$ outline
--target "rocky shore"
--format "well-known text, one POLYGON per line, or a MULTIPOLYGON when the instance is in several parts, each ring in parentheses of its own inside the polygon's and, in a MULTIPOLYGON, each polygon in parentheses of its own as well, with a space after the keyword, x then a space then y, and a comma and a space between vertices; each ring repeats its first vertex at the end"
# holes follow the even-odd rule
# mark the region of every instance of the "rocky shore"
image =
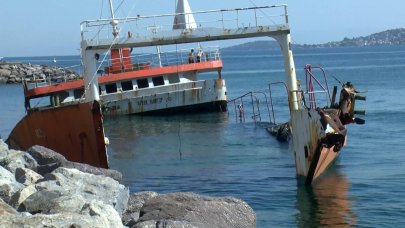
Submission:
POLYGON ((62 155, 41 146, 34 146, 25 152, 12 150, 0 139, 0 218, 0 227, 135 227, 139 228, 154 227, 256 227, 255 213, 249 205, 241 200, 230 197, 208 197, 190 193, 180 193, 160 194, 153 192, 143 192, 130 194, 129 189, 120 183, 122 176, 118 171, 92 167, 88 165, 68 161, 62 155))
POLYGON ((49 81, 53 82, 68 81, 75 80, 81 78, 79 74, 69 69, 58 67, 53 67, 45 65, 28 64, 18 63, 0 62, 0 84, 8 83, 9 84, 16 83, 20 83, 24 80, 28 80, 30 82, 42 82, 49 81))

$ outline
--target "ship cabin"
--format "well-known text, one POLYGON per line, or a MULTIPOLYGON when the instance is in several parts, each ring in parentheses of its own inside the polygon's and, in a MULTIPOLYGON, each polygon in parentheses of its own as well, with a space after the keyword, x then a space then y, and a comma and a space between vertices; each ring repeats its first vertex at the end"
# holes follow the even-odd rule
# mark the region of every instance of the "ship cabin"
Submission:
MULTIPOLYGON (((132 48, 127 48, 113 49, 105 56, 100 56, 99 62, 100 68, 95 76, 99 84, 99 95, 103 103, 126 99, 131 99, 135 97, 143 97, 158 94, 190 89, 198 87, 198 83, 204 83, 205 80, 199 80, 199 73, 205 73, 209 77, 221 80, 222 63, 220 54, 219 47, 199 47, 195 48, 185 49, 175 51, 161 52, 159 48, 156 53, 134 54, 132 48), (104 65, 101 57, 109 58, 104 65), (200 49, 204 53, 200 56, 196 56, 200 49), (191 49, 196 50, 192 54, 192 61, 190 58, 191 49)), ((55 82, 50 77, 46 82, 24 83, 25 101, 25 106, 27 110, 34 108, 41 109, 61 106, 79 101, 84 98, 85 87, 83 79, 72 81, 60 80, 55 82)), ((62 78, 59 76, 54 78, 62 78)))

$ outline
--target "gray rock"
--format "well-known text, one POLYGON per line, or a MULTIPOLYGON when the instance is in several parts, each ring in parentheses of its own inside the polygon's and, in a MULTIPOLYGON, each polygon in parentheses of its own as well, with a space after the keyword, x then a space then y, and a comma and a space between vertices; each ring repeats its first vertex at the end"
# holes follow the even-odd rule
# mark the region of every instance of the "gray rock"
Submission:
POLYGON ((119 224, 111 226, 108 218, 97 216, 92 216, 73 213, 59 213, 57 214, 38 214, 30 216, 16 215, 11 215, 1 219, 0 222, 0 227, 64 227, 68 228, 95 227, 99 228, 109 227, 123 227, 119 224))
POLYGON ((27 152, 37 161, 40 166, 37 167, 37 172, 42 175, 44 175, 51 172, 57 168, 61 167, 70 168, 74 168, 78 170, 96 175, 104 175, 112 178, 120 182, 122 181, 122 174, 115 170, 109 169, 105 169, 91 166, 87 164, 80 163, 68 161, 64 156, 50 149, 37 145, 30 148, 27 152))
POLYGON ((44 79, 45 76, 56 77, 65 76, 70 80, 74 80, 82 77, 79 74, 69 69, 62 68, 58 67, 52 67, 44 65, 20 64, 16 64, 10 65, 2 63, 4 64, 0 64, 0 83, 18 83, 25 79, 36 77, 38 79, 44 79), (74 75, 74 77, 70 77, 70 75, 74 75))
POLYGON ((96 175, 100 175, 107 176, 119 182, 123 181, 122 180, 122 174, 119 172, 115 170, 111 169, 107 169, 95 167, 87 164, 74 162, 69 161, 65 160, 67 161, 62 162, 61 167, 69 168, 73 168, 81 171, 84 172, 96 175))
POLYGON ((23 188, 23 185, 17 182, 14 177, 14 174, 0 166, 0 199, 1 199, 8 203, 11 199, 14 194, 19 191, 23 188))
POLYGON ((11 84, 16 83, 16 79, 15 76, 10 77, 12 76, 8 77, 7 79, 7 82, 5 83, 11 84))
POLYGON ((108 205, 98 201, 92 201, 92 202, 85 204, 82 209, 80 213, 81 214, 83 214, 93 216, 97 216, 108 219, 109 227, 124 227, 122 224, 121 218, 117 211, 110 205, 108 205))
POLYGON ((45 190, 52 191, 58 191, 65 194, 68 194, 68 190, 70 189, 65 189, 64 186, 61 185, 60 181, 54 180, 44 180, 40 182, 36 184, 35 183, 35 188, 39 191, 45 190))
POLYGON ((0 64, 0 69, 10 69, 10 66, 7 64, 0 64))
POLYGON ((139 217, 140 211, 145 201, 157 196, 158 194, 155 192, 141 192, 137 193, 134 193, 129 196, 128 205, 122 216, 122 220, 123 224, 130 227, 132 226, 138 221, 139 217))
POLYGON ((27 150, 27 154, 28 153, 36 160, 39 165, 45 165, 53 163, 60 163, 66 160, 66 158, 62 155, 52 150, 42 146, 36 145, 27 150))
POLYGON ((35 214, 39 213, 48 214, 55 206, 55 199, 59 198, 62 196, 62 192, 58 191, 50 191, 42 190, 44 191, 39 191, 32 194, 28 197, 26 199, 22 204, 23 206, 20 210, 26 211, 32 213, 30 214, 35 214))
POLYGON ((32 156, 27 153, 22 151, 13 150, 9 150, 5 152, 7 153, 2 154, 1 158, 0 159, 0 165, 7 169, 11 172, 14 173, 17 168, 27 168, 35 170, 37 166, 38 165, 36 161, 32 156))
POLYGON ((55 190, 53 187, 61 188, 71 194, 78 194, 83 196, 87 200, 97 200, 105 203, 105 204, 113 206, 120 216, 127 206, 129 196, 129 192, 128 188, 120 184, 116 181, 109 177, 104 176, 100 176, 82 172, 78 170, 59 167, 51 173, 44 176, 45 182, 46 182, 52 179, 57 186, 53 185, 47 186, 51 188, 46 188, 45 184, 41 182, 36 185, 38 190, 41 185, 46 190, 50 191, 55 190))
POLYGON ((32 170, 25 168, 17 168, 15 174, 15 178, 18 182, 24 184, 22 185, 28 186, 37 183, 37 181, 43 178, 43 176, 39 174, 32 170))
POLYGON ((139 222, 134 227, 165 227, 256 227, 256 218, 253 209, 246 203, 240 200, 230 197, 226 197, 218 198, 201 196, 191 193, 172 193, 170 194, 157 196, 150 199, 145 202, 141 210, 139 222))
POLYGON ((25 200, 23 204, 25 210, 31 213, 38 214, 38 213, 45 214, 67 214, 74 213, 82 215, 97 216, 106 219, 108 223, 108 227, 122 227, 121 219, 117 211, 110 205, 108 205, 100 201, 94 200, 89 201, 81 195, 77 194, 73 194, 63 195, 57 191, 40 191, 33 194, 25 200))
POLYGON ((4 168, 1 165, 0 167, 0 181, 7 182, 14 182, 16 181, 15 176, 15 175, 8 170, 4 168))
POLYGON ((24 188, 12 195, 10 202, 8 203, 19 211, 24 211, 25 209, 24 205, 21 205, 27 198, 37 191, 36 187, 33 185, 31 185, 24 188))
POLYGON ((7 69, 0 69, 0 76, 3 77, 9 77, 11 75, 11 71, 7 69))
MULTIPOLYGON (((0 200, 0 218, 5 218, 6 216, 15 215, 17 214, 17 211, 9 205, 6 203, 1 199, 0 200)), ((1 221, 0 224, 1 226, 1 221)))
POLYGON ((1 139, 0 140, 0 159, 2 159, 7 156, 9 148, 7 144, 1 139))
POLYGON ((39 173, 39 174, 44 176, 45 175, 52 172, 53 171, 58 168, 61 167, 61 163, 49 163, 51 164, 42 165, 38 165, 37 168, 37 173, 39 173))
MULTIPOLYGON (((23 78, 12 75, 12 76, 16 77, 16 83, 21 83, 23 79, 23 78)), ((11 77, 11 76, 10 75, 10 77, 11 77)))
POLYGON ((187 228, 210 227, 203 224, 198 225, 185 221, 179 221, 166 220, 162 221, 149 221, 141 222, 131 227, 136 228, 181 228, 187 228))

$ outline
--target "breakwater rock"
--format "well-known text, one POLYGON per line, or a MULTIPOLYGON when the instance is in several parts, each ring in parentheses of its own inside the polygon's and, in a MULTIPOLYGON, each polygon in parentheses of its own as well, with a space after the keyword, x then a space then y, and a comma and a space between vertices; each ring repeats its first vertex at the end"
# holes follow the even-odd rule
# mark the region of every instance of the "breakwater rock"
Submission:
POLYGON ((93 167, 83 164, 67 161, 62 155, 41 146, 34 146, 26 152, 9 149, 7 145, 0 138, 0 218, 0 227, 139 227, 256 227, 255 213, 249 205, 242 201, 231 197, 208 197, 190 193, 180 193, 160 194, 153 192, 144 192, 129 194, 129 189, 120 183, 122 176, 118 171, 93 167))
POLYGON ((11 84, 14 83, 20 83, 24 80, 31 82, 42 82, 49 81, 54 82, 69 81, 79 79, 83 77, 72 70, 65 68, 53 66, 42 65, 30 64, 16 63, 0 62, 0 83, 7 83, 11 84))

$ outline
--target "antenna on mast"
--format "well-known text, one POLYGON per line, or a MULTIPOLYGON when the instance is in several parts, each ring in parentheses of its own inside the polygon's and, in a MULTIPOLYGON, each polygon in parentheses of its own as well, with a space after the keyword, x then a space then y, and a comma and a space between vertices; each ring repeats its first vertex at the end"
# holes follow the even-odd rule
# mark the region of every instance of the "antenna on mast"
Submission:
POLYGON ((119 34, 117 24, 118 26, 118 22, 119 21, 115 20, 115 17, 113 7, 112 0, 109 0, 110 5, 111 19, 112 17, 111 24, 113 28, 113 33, 112 33, 114 37, 118 37, 119 34))

